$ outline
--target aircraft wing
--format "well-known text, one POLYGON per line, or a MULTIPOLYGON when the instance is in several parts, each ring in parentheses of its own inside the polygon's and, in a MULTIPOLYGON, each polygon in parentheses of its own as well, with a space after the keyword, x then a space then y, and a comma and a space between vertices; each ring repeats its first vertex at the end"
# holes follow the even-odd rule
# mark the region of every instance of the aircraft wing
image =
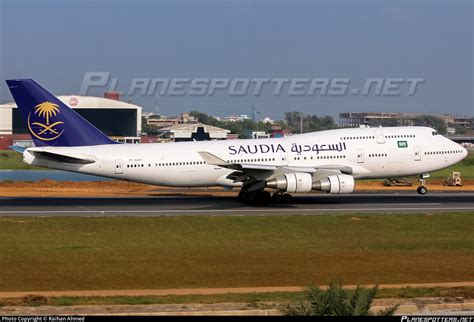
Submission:
POLYGON ((230 163, 218 157, 211 153, 202 151, 198 153, 204 160, 208 164, 218 166, 229 169, 236 170, 250 169, 257 170, 269 170, 267 171, 277 170, 277 166, 267 165, 250 164, 238 163, 230 163))
POLYGON ((256 164, 230 163, 208 152, 202 151, 199 153, 204 160, 209 164, 233 170, 236 170, 227 176, 227 178, 237 182, 257 181, 266 179, 274 175, 295 172, 301 172, 312 173, 315 178, 327 176, 328 175, 340 173, 345 174, 353 174, 353 168, 345 165, 327 165, 315 167, 289 166, 280 166, 256 164))

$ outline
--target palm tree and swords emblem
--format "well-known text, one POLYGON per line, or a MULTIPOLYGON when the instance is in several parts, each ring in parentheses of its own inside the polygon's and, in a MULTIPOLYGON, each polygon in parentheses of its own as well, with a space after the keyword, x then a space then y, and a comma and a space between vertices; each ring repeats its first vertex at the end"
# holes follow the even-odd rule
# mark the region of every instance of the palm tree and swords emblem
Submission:
POLYGON ((29 113, 28 118, 28 126, 31 133, 37 138, 41 140, 48 141, 53 140, 59 137, 65 130, 58 127, 65 122, 57 121, 50 124, 50 119, 55 117, 60 111, 58 105, 48 101, 39 104, 34 107, 35 111, 34 112, 33 117, 38 117, 46 120, 46 124, 37 121, 30 123, 30 117, 32 113, 29 113), (37 130, 35 131, 31 128, 33 127, 37 130))

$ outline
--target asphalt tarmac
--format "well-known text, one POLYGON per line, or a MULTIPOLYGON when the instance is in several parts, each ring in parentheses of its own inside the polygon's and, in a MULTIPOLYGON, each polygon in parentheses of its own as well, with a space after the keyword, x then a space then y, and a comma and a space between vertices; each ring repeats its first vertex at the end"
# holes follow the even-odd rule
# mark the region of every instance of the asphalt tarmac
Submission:
POLYGON ((358 193, 347 195, 308 194, 302 195, 295 194, 293 204, 271 204, 264 206, 254 206, 240 203, 233 197, 184 196, 144 197, 133 197, 63 198, 53 197, 49 198, 39 197, 16 198, 4 197, 0 198, 0 216, 149 216, 205 216, 228 215, 254 216, 273 215, 311 215, 334 214, 373 213, 387 214, 394 213, 414 214, 421 213, 472 212, 474 216, 474 193, 452 192, 453 193, 431 192, 423 197, 413 192, 404 193, 358 193))

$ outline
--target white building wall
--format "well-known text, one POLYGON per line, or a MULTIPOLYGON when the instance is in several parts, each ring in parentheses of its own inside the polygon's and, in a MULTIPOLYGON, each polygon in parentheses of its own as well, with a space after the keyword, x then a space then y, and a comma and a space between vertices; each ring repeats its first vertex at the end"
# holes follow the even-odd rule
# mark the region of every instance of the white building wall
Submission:
MULTIPOLYGON (((120 108, 127 109, 136 109, 137 113, 137 118, 136 120, 138 136, 141 132, 142 120, 142 113, 143 107, 124 102, 98 97, 70 96, 57 96, 57 98, 70 107, 77 109, 91 109, 89 108, 96 109, 120 108)), ((12 134, 12 108, 17 108, 16 104, 13 102, 5 104, 0 104, 0 134, 12 134)))
POLYGON ((4 107, 6 108, 0 108, 0 135, 11 135, 12 133, 12 108, 4 107))

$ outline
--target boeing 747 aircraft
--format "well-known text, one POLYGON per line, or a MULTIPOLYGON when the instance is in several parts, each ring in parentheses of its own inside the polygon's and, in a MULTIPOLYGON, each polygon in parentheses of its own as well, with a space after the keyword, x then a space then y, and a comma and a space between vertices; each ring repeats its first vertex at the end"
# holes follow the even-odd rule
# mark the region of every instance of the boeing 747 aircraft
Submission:
POLYGON ((7 80, 8 86, 28 127, 36 147, 23 150, 23 160, 30 165, 157 185, 179 187, 206 187, 211 186, 240 187, 239 200, 250 203, 265 203, 271 200, 287 202, 291 201, 290 193, 320 191, 336 194, 351 193, 354 189, 355 179, 370 179, 400 177, 418 175, 420 184, 417 190, 418 194, 427 194, 425 179, 429 177, 429 173, 452 165, 467 157, 466 149, 437 133, 434 129, 424 127, 352 128, 331 130, 304 134, 281 138, 245 140, 187 142, 147 144, 117 144, 32 79, 7 80), (267 190, 274 190, 273 195, 267 190))

